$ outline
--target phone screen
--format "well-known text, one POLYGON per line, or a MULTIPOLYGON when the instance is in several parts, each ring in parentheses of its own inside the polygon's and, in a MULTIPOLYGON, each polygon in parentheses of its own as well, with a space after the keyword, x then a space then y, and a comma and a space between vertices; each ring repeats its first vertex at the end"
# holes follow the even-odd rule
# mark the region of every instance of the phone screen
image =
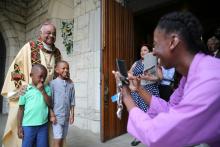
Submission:
POLYGON ((122 85, 128 85, 129 83, 128 78, 127 80, 128 75, 127 72, 127 68, 124 60, 118 59, 116 59, 117 70, 119 71, 122 76, 120 79, 122 81, 122 85))
POLYGON ((126 79, 128 77, 126 63, 125 65, 125 61, 120 59, 116 59, 117 68, 121 75, 125 77, 126 79))

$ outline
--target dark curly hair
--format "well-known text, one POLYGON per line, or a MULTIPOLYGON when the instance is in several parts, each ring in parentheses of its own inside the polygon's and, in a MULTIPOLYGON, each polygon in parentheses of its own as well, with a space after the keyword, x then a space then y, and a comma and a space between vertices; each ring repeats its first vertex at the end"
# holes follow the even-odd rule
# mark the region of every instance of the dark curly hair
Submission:
POLYGON ((152 51, 152 47, 148 44, 144 43, 145 44, 141 44, 140 51, 142 47, 145 46, 147 47, 150 52, 152 51))
POLYGON ((202 52, 206 54, 209 54, 209 52, 205 47, 205 45, 202 39, 203 30, 202 26, 197 18, 191 13, 186 11, 181 11, 183 12, 173 12, 166 15, 162 17, 161 18, 158 23, 156 27, 162 29, 167 33, 177 32, 186 43, 190 52, 195 53, 202 52))

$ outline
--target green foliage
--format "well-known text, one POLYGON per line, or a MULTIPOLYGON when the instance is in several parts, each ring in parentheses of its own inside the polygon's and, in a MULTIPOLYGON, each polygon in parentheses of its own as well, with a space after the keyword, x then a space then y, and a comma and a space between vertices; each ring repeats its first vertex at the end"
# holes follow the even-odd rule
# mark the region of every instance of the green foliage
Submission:
POLYGON ((73 24, 72 22, 62 21, 61 26, 61 31, 62 35, 61 35, 63 39, 63 43, 66 49, 67 54, 68 54, 72 53, 73 49, 73 32, 72 34, 73 30, 73 24))

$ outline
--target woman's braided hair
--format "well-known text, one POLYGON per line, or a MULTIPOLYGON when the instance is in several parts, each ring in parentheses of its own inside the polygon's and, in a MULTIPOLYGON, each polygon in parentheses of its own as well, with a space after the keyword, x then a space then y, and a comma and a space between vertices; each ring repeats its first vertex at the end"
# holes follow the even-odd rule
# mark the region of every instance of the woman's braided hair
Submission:
POLYGON ((174 32, 178 33, 181 37, 186 43, 190 52, 195 53, 202 52, 206 54, 209 54, 208 50, 206 49, 203 41, 202 40, 203 29, 199 21, 192 13, 184 11, 185 12, 173 12, 166 15, 161 18, 158 23, 157 27, 164 30, 166 33, 170 33, 174 32))

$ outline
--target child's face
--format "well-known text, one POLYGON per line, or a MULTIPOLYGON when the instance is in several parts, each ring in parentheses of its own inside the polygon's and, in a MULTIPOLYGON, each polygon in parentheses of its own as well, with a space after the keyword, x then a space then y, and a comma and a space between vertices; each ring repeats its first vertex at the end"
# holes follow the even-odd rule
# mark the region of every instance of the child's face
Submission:
POLYGON ((37 86, 40 82, 41 83, 43 84, 47 76, 47 74, 44 70, 38 69, 37 72, 36 72, 31 73, 30 77, 31 75, 33 85, 37 86))
POLYGON ((56 72, 57 72, 60 78, 64 79, 68 79, 69 77, 69 65, 67 63, 61 62, 63 63, 59 63, 56 68, 56 72))

